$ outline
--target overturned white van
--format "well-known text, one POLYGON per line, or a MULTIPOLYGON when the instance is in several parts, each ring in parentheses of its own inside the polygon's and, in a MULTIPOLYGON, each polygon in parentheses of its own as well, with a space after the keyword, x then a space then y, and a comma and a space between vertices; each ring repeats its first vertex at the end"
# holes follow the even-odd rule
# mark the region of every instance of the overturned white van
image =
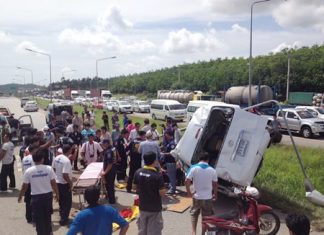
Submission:
POLYGON ((262 160, 264 152, 270 141, 270 136, 268 130, 266 129, 268 120, 264 117, 242 110, 238 105, 220 104, 216 105, 210 105, 199 108, 194 114, 183 136, 178 144, 172 154, 180 159, 184 165, 184 168, 187 168, 194 164, 198 163, 200 155, 204 152, 210 153, 210 165, 216 168, 219 178, 228 182, 243 186, 247 186, 251 184, 257 172, 262 160))

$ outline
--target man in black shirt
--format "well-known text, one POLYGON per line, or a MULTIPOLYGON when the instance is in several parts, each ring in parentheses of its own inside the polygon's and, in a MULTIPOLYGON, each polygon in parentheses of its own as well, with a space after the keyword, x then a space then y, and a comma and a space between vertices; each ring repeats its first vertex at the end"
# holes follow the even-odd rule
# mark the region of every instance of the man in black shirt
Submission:
POLYGON ((78 166, 77 164, 78 162, 79 148, 82 143, 83 136, 79 130, 79 126, 77 125, 73 125, 73 132, 71 133, 69 133, 68 137, 70 137, 73 141, 75 146, 73 151, 75 151, 77 152, 72 154, 75 156, 75 157, 73 161, 73 166, 74 170, 78 170, 78 166))
POLYGON ((141 131, 138 132, 139 136, 136 139, 131 141, 129 144, 127 149, 125 150, 129 151, 130 162, 129 163, 129 172, 127 184, 126 190, 127 188, 127 192, 131 193, 133 179, 136 171, 141 168, 141 152, 140 154, 138 150, 140 143, 140 142, 145 141, 145 137, 146 133, 147 132, 141 131))
POLYGON ((143 157, 145 166, 135 172, 133 186, 138 191, 139 195, 139 205, 140 215, 137 222, 138 226, 138 234, 141 235, 161 235, 163 227, 162 208, 162 202, 161 197, 165 195, 166 191, 164 185, 163 176, 159 173, 155 167, 157 159, 155 152, 147 152, 143 157))
POLYGON ((115 157, 115 153, 113 150, 112 146, 109 141, 110 140, 105 139, 102 143, 102 146, 104 150, 103 155, 103 170, 101 174, 105 181, 105 185, 107 193, 109 203, 111 204, 115 204, 116 203, 115 192, 115 184, 114 186, 116 175, 116 167, 115 165, 116 161, 115 157))

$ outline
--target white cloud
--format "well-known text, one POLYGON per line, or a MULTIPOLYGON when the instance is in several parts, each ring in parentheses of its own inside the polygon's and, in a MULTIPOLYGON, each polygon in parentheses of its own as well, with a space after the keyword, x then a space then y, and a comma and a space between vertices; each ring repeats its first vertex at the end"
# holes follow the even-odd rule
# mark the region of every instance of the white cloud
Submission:
POLYGON ((220 46, 220 44, 213 33, 201 34, 203 33, 192 32, 184 28, 177 31, 173 31, 169 33, 168 37, 163 44, 163 48, 162 51, 168 53, 185 53, 204 52, 212 50, 220 46))
POLYGON ((20 54, 25 54, 30 53, 25 49, 27 48, 37 51, 41 52, 45 52, 45 51, 39 48, 33 43, 29 41, 24 41, 20 43, 15 47, 15 51, 20 54))
POLYGON ((275 19, 278 24, 284 27, 303 28, 312 27, 320 30, 324 33, 324 0, 310 0, 306 1, 302 0, 295 0, 293 1, 287 1, 281 4, 273 10, 273 15, 275 19))
POLYGON ((0 44, 10 43, 14 41, 12 37, 6 33, 1 31, 0 32, 0 44))
POLYGON ((280 44, 275 48, 271 51, 275 54, 280 52, 285 49, 295 49, 299 47, 300 47, 301 43, 298 41, 296 41, 292 44, 288 44, 285 42, 284 42, 280 44))
POLYGON ((118 43, 119 43, 119 39, 115 36, 108 32, 97 31, 91 30, 87 28, 85 28, 81 30, 73 29, 64 29, 60 34, 58 38, 59 38, 59 42, 64 43, 69 43, 73 45, 78 45, 88 47, 104 47, 115 48, 118 43))
POLYGON ((212 12, 227 15, 235 15, 244 13, 245 14, 249 12, 250 7, 250 3, 248 2, 246 2, 242 4, 242 0, 204 0, 203 3, 204 6, 212 12))
POLYGON ((243 27, 238 24, 233 24, 232 27, 231 26, 233 32, 236 33, 248 33, 249 31, 247 28, 243 27))
POLYGON ((122 45, 121 44, 119 49, 120 53, 124 54, 141 53, 148 51, 152 51, 156 49, 156 45, 152 42, 148 40, 144 39, 137 42, 131 43, 130 44, 124 43, 122 45))
POLYGON ((124 30, 133 27, 133 23, 123 17, 120 10, 117 7, 113 6, 115 7, 108 8, 103 14, 98 17, 97 22, 97 26, 99 31, 112 30, 124 30))

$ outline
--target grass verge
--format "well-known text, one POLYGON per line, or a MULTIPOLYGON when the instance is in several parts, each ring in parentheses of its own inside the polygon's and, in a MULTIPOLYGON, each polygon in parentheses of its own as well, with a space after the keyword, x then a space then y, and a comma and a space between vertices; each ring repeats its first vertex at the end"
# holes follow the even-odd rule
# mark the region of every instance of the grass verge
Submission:
MULTIPOLYGON (((304 213, 314 219, 324 219, 324 208, 315 205, 308 201, 305 196, 305 191, 303 182, 304 178, 295 153, 293 150, 292 146, 278 145, 269 148, 265 153, 263 165, 254 182, 255 186, 262 192, 262 201, 267 203, 286 212, 295 212, 304 213)), ((306 169, 308 175, 317 190, 324 193, 324 165, 323 150, 318 148, 313 148, 299 147, 300 153, 303 159, 306 169)))

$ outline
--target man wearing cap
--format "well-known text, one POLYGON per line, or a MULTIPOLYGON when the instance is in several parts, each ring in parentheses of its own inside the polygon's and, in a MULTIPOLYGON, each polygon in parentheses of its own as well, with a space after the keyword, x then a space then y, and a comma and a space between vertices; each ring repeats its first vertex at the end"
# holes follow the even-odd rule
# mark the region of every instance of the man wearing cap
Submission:
POLYGON ((88 139, 88 141, 82 145, 81 150, 81 155, 86 165, 88 165, 93 162, 97 162, 97 161, 99 154, 102 154, 103 150, 99 143, 95 142, 94 140, 94 136, 93 134, 89 134, 88 139))
POLYGON ((101 174, 104 178, 105 182, 105 186, 107 191, 108 200, 110 204, 115 204, 116 202, 115 193, 115 189, 116 167, 115 162, 116 164, 116 159, 115 152, 114 152, 109 140, 105 139, 104 141, 103 139, 102 145, 104 150, 103 155, 103 169, 101 174))

